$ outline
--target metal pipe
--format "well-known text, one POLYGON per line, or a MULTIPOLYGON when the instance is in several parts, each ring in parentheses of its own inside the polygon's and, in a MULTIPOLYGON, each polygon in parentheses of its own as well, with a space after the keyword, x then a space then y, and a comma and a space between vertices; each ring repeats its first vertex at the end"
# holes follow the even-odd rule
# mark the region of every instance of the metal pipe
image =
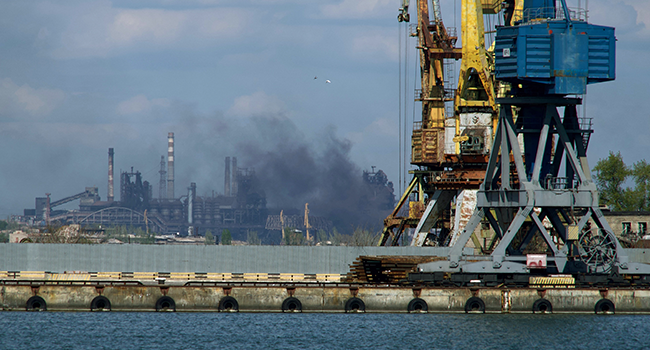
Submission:
POLYGON ((174 188, 174 133, 169 131, 168 136, 168 169, 167 173, 168 177, 167 184, 167 199, 175 199, 174 188))

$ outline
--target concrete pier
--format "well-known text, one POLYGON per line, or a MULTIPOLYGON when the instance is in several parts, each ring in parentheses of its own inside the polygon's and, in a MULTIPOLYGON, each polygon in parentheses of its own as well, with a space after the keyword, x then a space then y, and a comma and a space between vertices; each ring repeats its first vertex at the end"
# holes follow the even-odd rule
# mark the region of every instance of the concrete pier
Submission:
POLYGON ((336 283, 226 283, 205 281, 200 285, 156 285, 105 283, 90 285, 79 282, 69 282, 65 284, 51 284, 32 281, 6 281, 0 281, 0 308, 5 311, 45 310, 50 311, 150 311, 211 312, 225 311, 236 312, 339 312, 405 313, 410 312, 462 313, 531 313, 535 312, 570 313, 650 313, 650 290, 632 289, 580 289, 566 288, 546 289, 524 288, 427 288, 381 285, 377 286, 336 283))
MULTIPOLYGON (((462 313, 466 312, 515 313, 547 312, 560 313, 584 313, 605 312, 650 314, 650 288, 578 288, 574 285, 537 286, 533 288, 435 287, 408 287, 400 285, 375 285, 344 283, 343 275, 349 271, 349 265, 360 255, 410 255, 447 256, 448 248, 386 247, 303 247, 167 246, 124 245, 0 244, 0 310, 90 311, 95 310, 128 311, 199 311, 280 312, 286 311, 317 312, 419 312, 462 313), (221 273, 208 271, 229 271, 221 273)), ((650 262, 650 250, 629 249, 631 261, 650 262)))

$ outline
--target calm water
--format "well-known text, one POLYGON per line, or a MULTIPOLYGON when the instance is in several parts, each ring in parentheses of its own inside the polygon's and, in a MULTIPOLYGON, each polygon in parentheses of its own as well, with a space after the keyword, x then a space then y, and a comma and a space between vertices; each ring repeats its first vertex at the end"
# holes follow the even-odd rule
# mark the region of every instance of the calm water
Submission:
POLYGON ((359 314, 272 314, 166 313, 78 313, 56 312, 33 313, 21 312, 0 312, 0 349, 266 349, 581 349, 650 349, 650 316, 537 315, 359 314))

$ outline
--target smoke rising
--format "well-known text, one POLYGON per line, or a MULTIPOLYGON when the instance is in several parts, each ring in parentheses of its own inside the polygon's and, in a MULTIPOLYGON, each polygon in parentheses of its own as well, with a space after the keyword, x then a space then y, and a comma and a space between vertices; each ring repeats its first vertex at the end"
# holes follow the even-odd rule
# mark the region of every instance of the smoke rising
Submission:
POLYGON ((255 164, 257 175, 266 192, 270 206, 299 208, 309 202, 312 215, 323 216, 332 220, 337 228, 344 232, 352 231, 355 227, 377 228, 387 214, 386 208, 378 208, 373 191, 362 179, 362 170, 350 160, 349 154, 352 146, 351 141, 337 137, 335 127, 330 127, 310 139, 300 135, 289 120, 255 118, 254 123, 260 128, 259 132, 269 132, 278 136, 275 142, 264 144, 252 141, 243 142, 238 145, 241 156, 248 164, 255 164))
POLYGON ((391 208, 385 192, 377 193, 377 189, 370 186, 363 181, 363 170, 350 159, 352 144, 349 140, 339 137, 334 126, 330 126, 314 135, 307 135, 300 130, 293 121, 284 115, 279 114, 271 116, 255 116, 247 118, 229 118, 221 115, 202 120, 193 117, 181 126, 182 130, 176 133, 177 150, 182 150, 184 144, 200 141, 200 145, 186 145, 197 152, 179 154, 176 158, 181 175, 177 181, 189 177, 200 187, 211 182, 219 192, 223 192, 223 160, 225 156, 234 156, 238 158, 240 168, 250 168, 255 170, 259 188, 265 192, 269 209, 278 210, 269 214, 279 214, 279 210, 302 209, 305 203, 309 203, 310 215, 324 217, 331 220, 340 232, 347 233, 358 227, 378 230, 391 208), (204 159, 213 159, 207 164, 204 159), (221 177, 215 180, 215 174, 221 177), (193 169, 189 174, 186 169, 193 169))
MULTIPOLYGON (((6 167, 0 180, 4 185, 1 193, 6 199, 1 209, 5 215, 22 213, 23 208, 33 208, 35 197, 42 197, 48 191, 54 200, 84 191, 84 186, 98 186, 102 201, 107 199, 107 148, 115 148, 115 173, 118 180, 120 170, 134 169, 142 172, 143 178, 153 184, 153 196, 158 197, 158 188, 160 156, 167 154, 167 132, 175 132, 175 197, 185 195, 191 182, 197 183, 197 195, 210 196, 214 193, 223 193, 225 156, 236 156, 240 167, 255 169, 260 189, 265 192, 270 214, 278 215, 280 210, 288 211, 293 208, 296 214, 301 214, 305 203, 309 203, 310 215, 331 219, 339 231, 346 233, 357 227, 378 229, 388 212, 385 196, 378 200, 374 189, 366 185, 362 178, 363 170, 350 159, 351 142, 339 136, 335 127, 330 126, 308 135, 278 107, 265 115, 253 110, 248 116, 219 113, 208 115, 196 111, 192 106, 174 102, 167 108, 155 108, 128 123, 117 115, 116 120, 100 124, 56 123, 36 128, 33 124, 17 125, 13 132, 3 132, 7 137, 0 141, 3 147, 22 150, 5 159, 6 167)), ((75 201, 65 208, 74 209, 79 203, 75 201)), ((116 201, 120 193, 116 190, 116 201)))

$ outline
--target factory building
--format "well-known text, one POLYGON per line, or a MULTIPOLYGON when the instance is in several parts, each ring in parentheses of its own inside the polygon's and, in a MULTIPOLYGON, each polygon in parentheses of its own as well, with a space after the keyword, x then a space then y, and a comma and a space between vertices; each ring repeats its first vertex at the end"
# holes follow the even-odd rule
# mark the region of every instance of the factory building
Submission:
POLYGON ((108 227, 118 225, 142 229, 161 234, 190 235, 204 235, 208 230, 217 235, 227 228, 235 239, 245 237, 249 231, 256 231, 263 235, 267 218, 266 199, 264 192, 256 186, 255 170, 237 167, 237 157, 226 157, 224 194, 214 194, 210 196, 196 196, 197 183, 191 183, 186 195, 175 198, 174 167, 174 134, 170 132, 168 138, 167 168, 165 172, 165 157, 161 159, 159 198, 154 198, 151 184, 143 178, 142 173, 132 168, 120 173, 119 201, 114 198, 114 149, 109 147, 108 170, 108 188, 106 201, 101 200, 97 187, 87 187, 83 192, 55 201, 50 201, 50 194, 36 198, 34 209, 25 209, 22 217, 17 215, 18 221, 39 225, 56 224, 79 224, 83 226, 100 226, 108 227), (59 206, 80 198, 79 210, 56 210, 59 206))
MULTIPOLYGON (((250 168, 240 168, 236 157, 225 157, 223 194, 212 191, 212 195, 202 196, 197 195, 197 183, 190 183, 186 193, 178 197, 175 196, 174 166, 174 133, 169 132, 167 157, 161 156, 157 199, 153 195, 153 186, 143 176, 141 172, 133 168, 119 173, 119 201, 115 196, 114 176, 115 152, 113 148, 108 149, 108 173, 107 200, 101 200, 97 187, 86 187, 83 192, 61 199, 52 201, 49 194, 36 198, 34 209, 24 209, 24 216, 15 216, 16 221, 28 223, 38 226, 78 224, 89 229, 123 226, 140 229, 158 234, 203 236, 209 231, 217 237, 225 230, 229 230, 234 240, 246 240, 250 232, 254 232, 266 243, 280 243, 282 227, 289 227, 316 231, 322 229, 329 232, 333 225, 331 219, 312 215, 306 220, 301 210, 289 208, 267 208, 266 194, 256 176, 255 170, 250 168), (57 207, 76 199, 80 199, 79 210, 61 210, 57 207), (278 215, 283 209, 286 215, 283 219, 278 215)), ((375 171, 374 166, 371 172, 363 171, 363 183, 370 189, 361 200, 373 209, 390 209, 394 204, 393 186, 383 171, 375 171)))

